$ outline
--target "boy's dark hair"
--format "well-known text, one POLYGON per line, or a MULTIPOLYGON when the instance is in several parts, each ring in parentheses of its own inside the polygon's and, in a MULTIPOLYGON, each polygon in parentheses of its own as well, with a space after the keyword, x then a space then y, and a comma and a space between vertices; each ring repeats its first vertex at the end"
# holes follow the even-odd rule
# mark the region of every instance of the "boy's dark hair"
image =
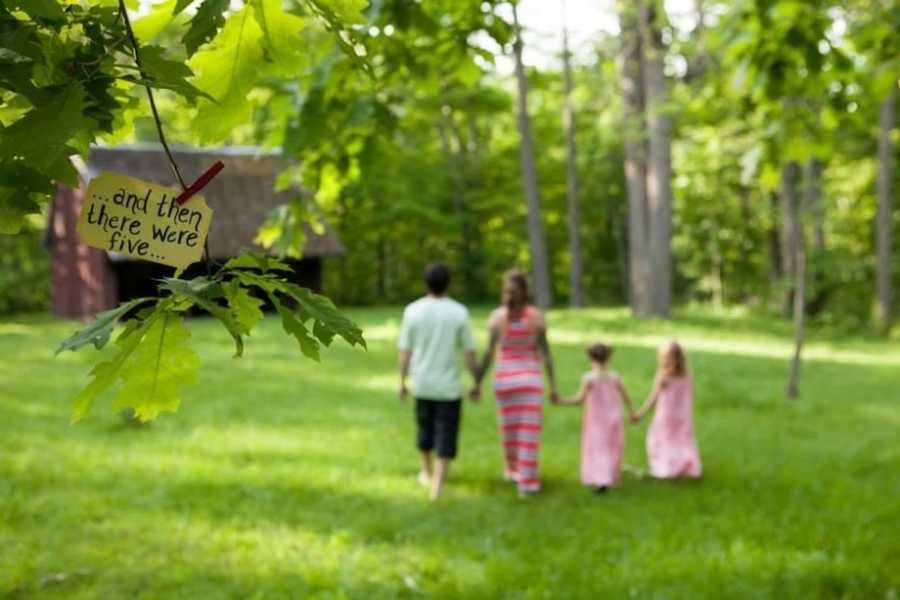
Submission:
POLYGON ((424 275, 425 281, 430 292, 436 295, 443 295, 448 289, 450 281, 450 272, 448 267, 441 263, 432 263, 426 267, 424 275))
POLYGON ((614 348, 611 346, 601 343, 596 343, 587 347, 586 352, 589 358, 603 364, 607 363, 613 354, 614 348))

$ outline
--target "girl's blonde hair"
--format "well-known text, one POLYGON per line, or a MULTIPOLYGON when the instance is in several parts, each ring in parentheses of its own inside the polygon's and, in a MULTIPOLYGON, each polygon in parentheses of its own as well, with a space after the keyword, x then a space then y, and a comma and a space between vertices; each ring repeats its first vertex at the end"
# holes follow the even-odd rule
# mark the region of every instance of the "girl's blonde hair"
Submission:
POLYGON ((657 375, 665 377, 682 377, 687 375, 687 360, 683 349, 676 340, 671 340, 662 346, 658 353, 658 360, 657 375))

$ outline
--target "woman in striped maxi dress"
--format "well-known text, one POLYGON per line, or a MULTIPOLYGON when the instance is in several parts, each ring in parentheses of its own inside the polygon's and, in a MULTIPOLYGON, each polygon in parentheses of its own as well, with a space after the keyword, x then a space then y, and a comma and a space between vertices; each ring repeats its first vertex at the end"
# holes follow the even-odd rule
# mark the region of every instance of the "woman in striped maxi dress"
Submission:
POLYGON ((490 342, 482 362, 476 389, 486 374, 494 357, 497 362, 494 374, 493 387, 497 400, 498 420, 505 458, 505 478, 517 484, 519 495, 523 497, 535 492, 540 488, 538 460, 542 422, 542 402, 544 386, 541 374, 541 362, 545 365, 551 389, 551 401, 558 402, 552 359, 547 341, 545 320, 540 310, 528 304, 529 295, 526 277, 521 272, 511 271, 505 276, 503 290, 503 305, 494 311, 490 318, 490 342))

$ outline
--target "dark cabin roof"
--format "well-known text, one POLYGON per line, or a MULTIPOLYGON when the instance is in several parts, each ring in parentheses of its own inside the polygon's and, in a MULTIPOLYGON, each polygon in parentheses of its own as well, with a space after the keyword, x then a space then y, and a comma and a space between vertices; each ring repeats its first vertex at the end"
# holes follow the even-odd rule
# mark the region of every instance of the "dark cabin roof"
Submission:
MULTIPOLYGON (((211 256, 219 260, 237 255, 243 247, 261 250, 254 242, 257 231, 273 208, 289 201, 303 191, 296 189, 274 192, 275 180, 282 167, 282 163, 278 156, 253 147, 230 147, 219 149, 197 149, 174 146, 172 152, 185 181, 189 184, 220 159, 226 167, 201 192, 214 213, 208 238, 211 256)), ((159 145, 153 144, 91 148, 87 170, 92 177, 104 170, 113 171, 155 183, 178 188, 177 181, 165 154, 159 145)), ((318 234, 306 225, 306 241, 303 257, 332 257, 344 254, 344 246, 332 229, 326 223, 322 234, 318 234)))

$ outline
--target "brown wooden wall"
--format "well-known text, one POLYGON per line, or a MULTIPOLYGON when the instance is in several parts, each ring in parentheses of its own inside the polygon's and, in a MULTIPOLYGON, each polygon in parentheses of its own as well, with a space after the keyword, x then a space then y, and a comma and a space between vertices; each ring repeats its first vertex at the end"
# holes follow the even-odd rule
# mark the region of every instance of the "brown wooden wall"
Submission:
MULTIPOLYGON (((127 259, 111 261, 106 252, 88 247, 81 242, 76 229, 85 188, 84 183, 78 190, 59 185, 50 213, 47 236, 52 264, 52 307, 54 315, 61 318, 86 319, 131 298, 157 295, 156 284, 160 278, 173 275, 171 267, 127 259)), ((220 158, 226 165, 226 172, 213 180, 203 193, 211 208, 216 211, 209 237, 211 256, 219 262, 224 262, 244 248, 253 248, 256 232, 272 208, 295 197, 299 190, 274 193, 274 185, 279 166, 277 158, 254 151, 240 150, 200 151, 183 149, 176 151, 179 163, 190 179, 220 158)), ((130 174, 146 180, 172 183, 168 163, 157 146, 115 148, 93 148, 89 162, 93 169, 75 156, 72 160, 82 182, 89 180, 91 171, 111 170, 130 174)), ((322 290, 323 257, 342 255, 344 247, 333 231, 326 224, 324 233, 308 228, 303 260, 290 261, 294 271, 291 280, 316 291, 322 290)), ((194 264, 185 272, 186 277, 205 274, 204 265, 194 264)))
POLYGON ((51 208, 48 236, 52 266, 52 309, 55 317, 71 319, 88 319, 100 312, 114 307, 118 299, 116 280, 106 253, 83 244, 75 231, 81 207, 84 188, 72 189, 65 186, 59 186, 51 208))

